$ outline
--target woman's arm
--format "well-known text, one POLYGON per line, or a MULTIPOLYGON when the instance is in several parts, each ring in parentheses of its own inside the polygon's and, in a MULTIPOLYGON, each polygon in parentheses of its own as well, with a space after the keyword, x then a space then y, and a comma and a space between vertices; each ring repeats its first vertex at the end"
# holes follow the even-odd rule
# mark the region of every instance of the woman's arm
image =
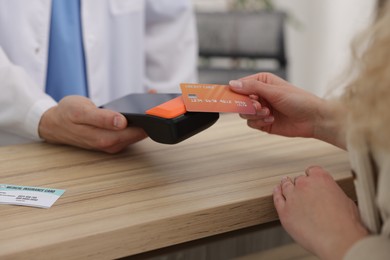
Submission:
POLYGON ((257 113, 256 115, 241 115, 241 117, 248 120, 248 126, 270 133, 290 137, 300 137, 315 138, 345 149, 345 109, 340 102, 322 99, 304 90, 297 87, 270 73, 260 73, 239 80, 230 82, 231 89, 238 93, 247 95, 253 98, 257 113))

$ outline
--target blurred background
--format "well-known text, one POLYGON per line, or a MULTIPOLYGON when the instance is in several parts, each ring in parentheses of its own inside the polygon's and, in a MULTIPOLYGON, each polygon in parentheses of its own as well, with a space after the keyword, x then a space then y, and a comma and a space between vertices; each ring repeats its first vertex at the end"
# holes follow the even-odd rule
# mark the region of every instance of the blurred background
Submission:
POLYGON ((368 25, 372 18, 375 1, 359 0, 329 0, 325 1, 311 0, 297 0, 291 1, 270 0, 193 0, 198 17, 198 28, 200 39, 200 83, 223 83, 227 77, 234 78, 242 74, 264 70, 279 72, 279 65, 285 66, 286 73, 281 75, 294 84, 318 95, 323 96, 327 94, 329 89, 335 88, 340 83, 339 79, 349 62, 350 56, 350 44, 354 36, 368 25), (280 39, 279 25, 269 16, 265 18, 252 18, 253 13, 258 13, 258 17, 271 13, 284 13, 282 39, 280 39), (275 50, 275 46, 279 46, 281 40, 285 50, 275 50), (221 72, 221 68, 229 68, 229 72, 221 72), (207 14, 213 13, 214 18, 206 17, 207 14), (216 31, 210 31, 213 26, 220 29, 216 31), (250 49, 249 53, 241 53, 244 49, 250 49), (252 61, 256 58, 264 59, 264 61, 252 61), (230 46, 225 46, 226 42, 230 42, 230 46), (214 42, 219 47, 211 46, 214 42), (285 59, 285 64, 280 64, 284 61, 282 55, 285 59), (263 68, 268 63, 269 68, 263 68), (261 48, 257 53, 256 47, 261 48), (275 63, 273 55, 277 57, 275 63), (217 57, 213 57, 213 51, 217 57), (232 54, 232 58, 226 57, 232 54), (235 73, 239 70, 243 73, 235 73), (227 15, 231 19, 226 19, 227 15))

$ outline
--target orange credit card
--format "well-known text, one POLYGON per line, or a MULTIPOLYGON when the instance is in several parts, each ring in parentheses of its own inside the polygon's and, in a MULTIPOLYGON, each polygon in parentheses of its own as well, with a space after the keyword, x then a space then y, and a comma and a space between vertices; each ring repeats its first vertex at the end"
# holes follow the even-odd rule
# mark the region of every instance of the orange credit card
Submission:
POLYGON ((256 112, 251 99, 247 96, 236 93, 230 90, 229 86, 225 85, 207 84, 183 83, 180 85, 182 93, 182 97, 187 111, 194 112, 223 112, 230 113, 251 114, 255 114, 256 112))

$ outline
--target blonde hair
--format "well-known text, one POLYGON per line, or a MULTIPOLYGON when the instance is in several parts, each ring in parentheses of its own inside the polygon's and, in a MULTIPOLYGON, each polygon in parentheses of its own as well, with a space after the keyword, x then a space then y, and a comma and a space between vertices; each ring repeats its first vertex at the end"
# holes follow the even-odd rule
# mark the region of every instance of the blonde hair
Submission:
POLYGON ((376 20, 370 28, 355 39, 352 47, 354 60, 353 65, 355 77, 347 87, 341 99, 347 106, 350 121, 354 126, 348 126, 358 128, 367 134, 366 136, 372 143, 388 145, 390 149, 390 4, 387 0, 378 11, 378 15, 376 20))

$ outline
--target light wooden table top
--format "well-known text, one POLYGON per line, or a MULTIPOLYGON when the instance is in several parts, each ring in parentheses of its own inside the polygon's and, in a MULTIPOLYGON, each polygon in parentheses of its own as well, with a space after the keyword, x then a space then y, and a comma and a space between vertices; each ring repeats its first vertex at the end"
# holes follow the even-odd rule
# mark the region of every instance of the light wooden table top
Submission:
POLYGON ((177 145, 165 145, 146 140, 134 145, 125 152, 117 155, 111 155, 62 146, 55 146, 41 143, 0 148, 0 183, 35 186, 65 189, 65 194, 49 209, 44 209, 7 205, 0 205, 0 259, 52 259, 59 258, 106 259, 131 255, 276 220, 277 216, 272 203, 272 189, 280 180, 282 176, 294 176, 303 174, 305 168, 311 165, 320 165, 329 170, 348 194, 354 194, 346 152, 317 140, 279 137, 265 134, 247 127, 246 122, 235 115, 223 115, 215 125, 203 132, 177 145))

